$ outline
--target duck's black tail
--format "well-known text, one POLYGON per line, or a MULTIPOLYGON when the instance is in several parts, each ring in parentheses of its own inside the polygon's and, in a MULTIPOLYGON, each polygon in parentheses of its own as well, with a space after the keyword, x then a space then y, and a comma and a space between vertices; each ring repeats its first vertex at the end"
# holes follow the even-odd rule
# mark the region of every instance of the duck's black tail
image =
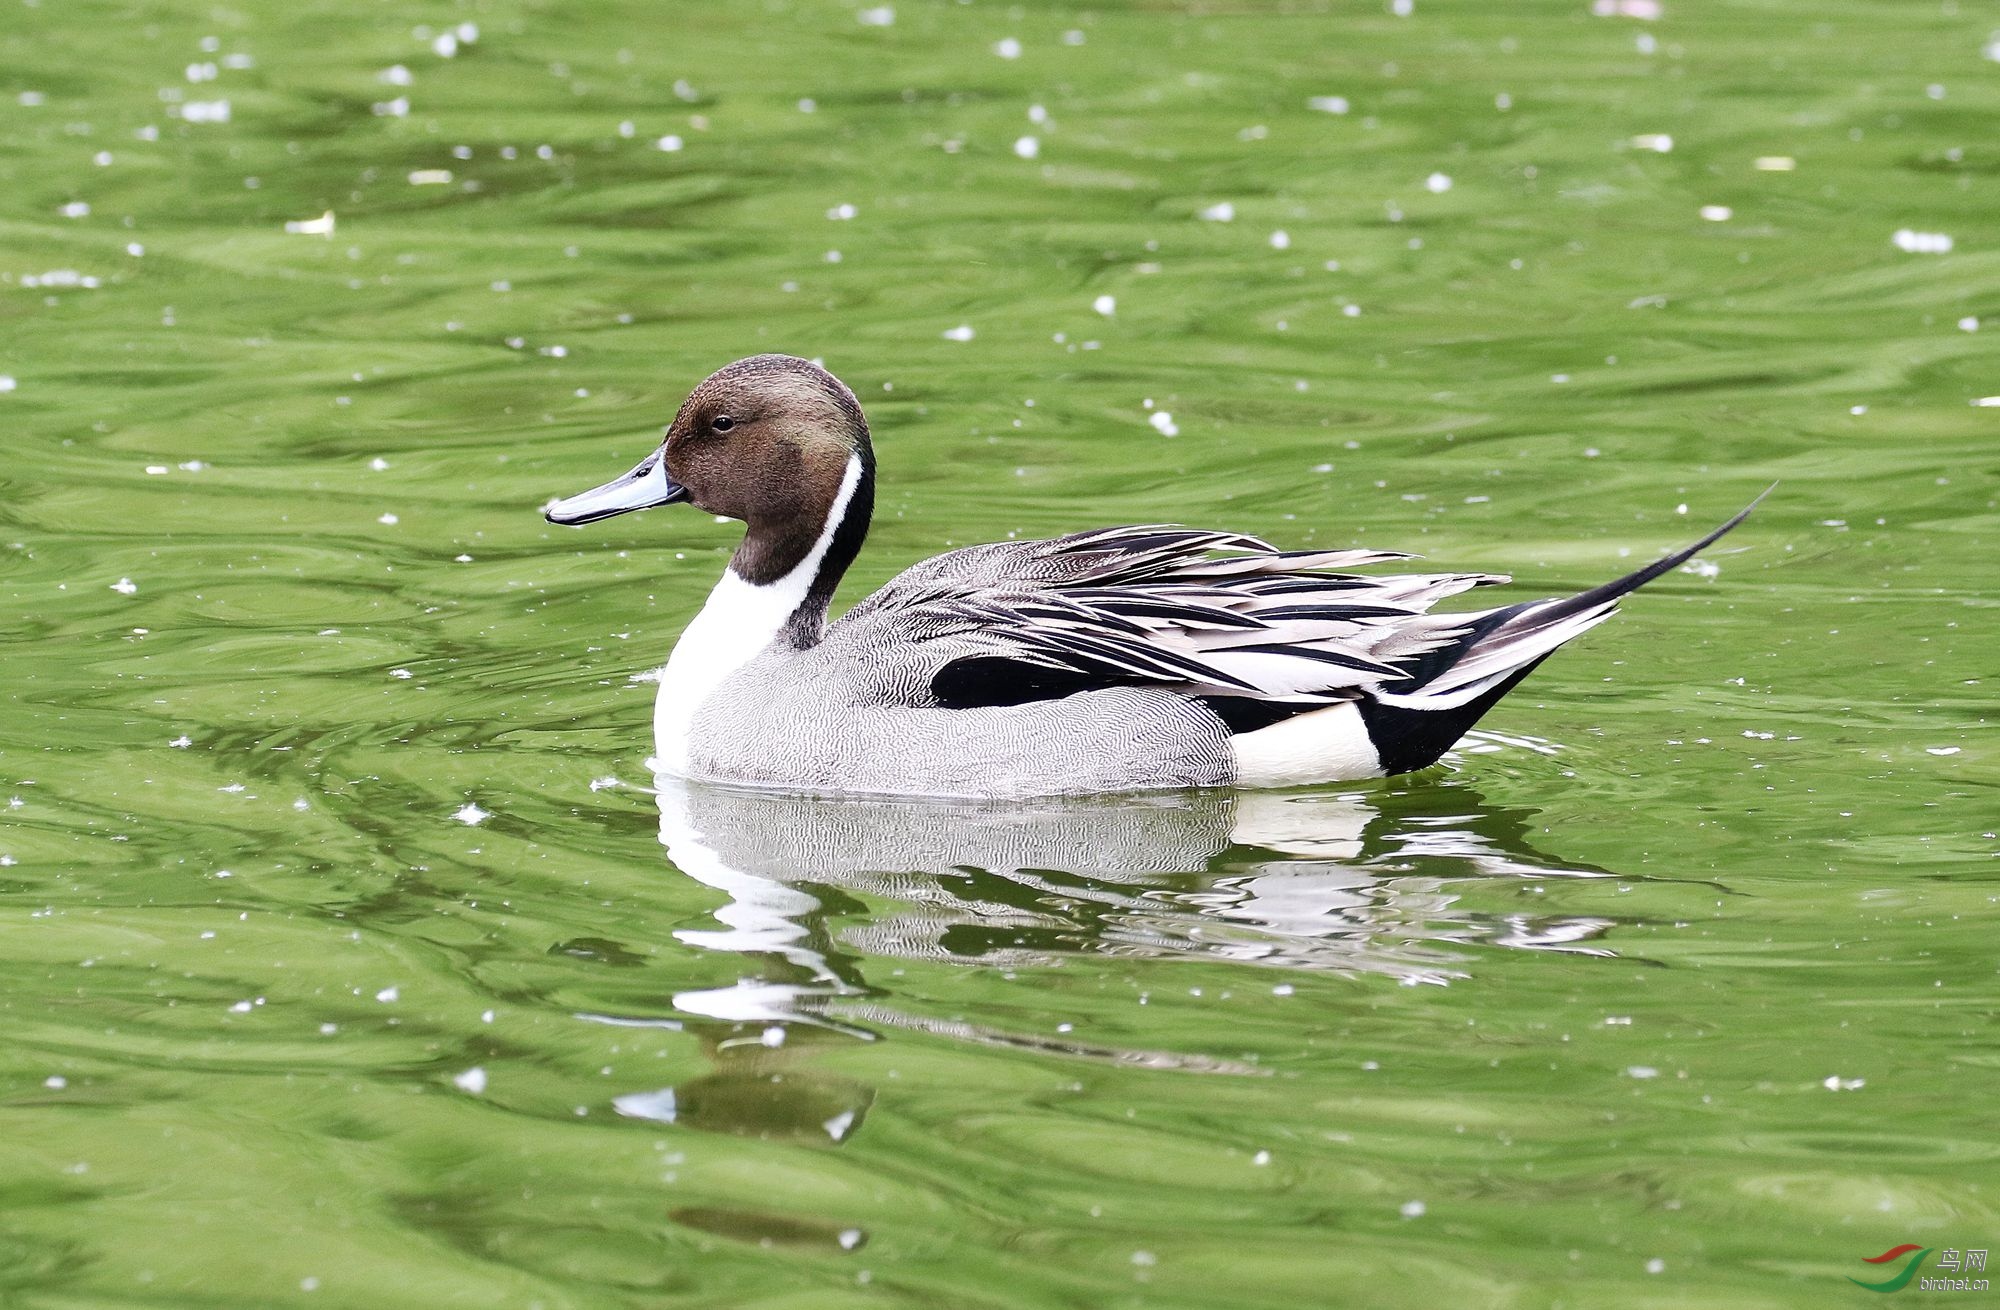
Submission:
POLYGON ((1737 514, 1697 542, 1618 579, 1568 598, 1538 600, 1466 616, 1465 630, 1453 640, 1404 663, 1409 674, 1360 699, 1358 706, 1386 773, 1406 772, 1431 765, 1493 706, 1559 646, 1616 613, 1618 599, 1690 560, 1746 519, 1772 489, 1768 489, 1737 514))

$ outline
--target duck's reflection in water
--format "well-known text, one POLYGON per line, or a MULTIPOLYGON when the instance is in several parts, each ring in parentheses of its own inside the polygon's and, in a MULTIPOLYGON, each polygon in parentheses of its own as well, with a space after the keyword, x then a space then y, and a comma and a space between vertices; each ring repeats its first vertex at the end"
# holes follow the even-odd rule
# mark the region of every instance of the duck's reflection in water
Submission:
POLYGON ((676 934, 690 945, 760 958, 766 966, 735 987, 679 994, 682 1011, 739 1022, 803 1021, 838 1027, 885 1020, 879 1006, 828 1001, 873 996, 863 971, 870 959, 920 959, 1023 969, 1082 954, 1222 959, 1275 967, 1391 975, 1409 983, 1442 983, 1464 975, 1469 944, 1606 953, 1592 944, 1610 921, 1588 917, 1481 913, 1457 905, 1467 879, 1605 876, 1602 870, 1561 866, 1527 846, 1525 813, 1484 806, 1463 787, 1436 788, 1426 797, 1447 807, 1426 812, 1402 792, 1394 816, 1359 795, 1210 792, 1002 804, 782 795, 659 779, 660 837, 675 868, 730 897, 714 914, 723 927, 676 934), (871 916, 855 897, 890 905, 871 916))
POLYGON ((827 1074, 801 1058, 820 1039, 871 1038, 888 1029, 919 1030, 960 1040, 1191 1072, 1259 1075, 1256 1064, 1199 1054, 1094 1045, 1068 1034, 1022 1033, 971 1019, 946 1020, 902 1011, 881 985, 900 961, 936 961, 1024 971, 1084 955, 1233 961, 1265 968, 1390 976, 1408 984, 1443 984, 1466 976, 1478 946, 1609 954, 1598 942, 1610 919, 1482 912, 1460 903, 1467 885, 1479 880, 1609 877, 1603 870, 1559 864, 1530 847, 1528 813, 1487 806, 1461 784, 1373 794, 1212 792, 1000 804, 879 798, 826 798, 734 789, 658 779, 661 840, 675 869, 724 895, 714 928, 678 931, 684 944, 740 956, 752 966, 734 986, 677 993, 673 1003, 701 1036, 713 1069, 691 1082, 616 1098, 621 1114, 719 1131, 837 1145, 861 1125, 874 1090, 827 1074))

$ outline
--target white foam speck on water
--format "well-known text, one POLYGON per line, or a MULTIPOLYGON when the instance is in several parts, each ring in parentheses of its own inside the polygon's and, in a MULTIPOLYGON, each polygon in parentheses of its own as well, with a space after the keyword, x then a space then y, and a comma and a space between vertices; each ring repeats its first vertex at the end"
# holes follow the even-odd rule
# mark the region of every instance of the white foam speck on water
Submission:
POLYGON ((1591 11, 1593 15, 1601 17, 1623 17, 1643 21, 1658 21, 1664 12, 1659 0, 1593 0, 1591 11))
POLYGON ((391 512, 386 512, 378 517, 378 523, 389 526, 393 526, 399 523, 399 516, 391 512))
POLYGON ((1793 172, 1797 166, 1796 160, 1789 156, 1759 156, 1753 162, 1753 166, 1757 171, 1774 172, 1793 172))
POLYGON ((940 334, 943 339, 961 342, 969 342, 975 338, 977 332, 969 325, 962 324, 946 330, 940 334))
POLYGON ((408 180, 411 185, 448 185, 455 179, 452 170, 433 168, 413 170, 408 175, 408 180))
POLYGON ((10 393, 16 390, 18 385, 17 380, 11 375, 0 374, 0 394, 10 393))
POLYGON ((845 1110, 824 1121, 822 1126, 830 1138, 837 1142, 842 1140, 851 1129, 855 1121, 855 1113, 851 1110, 845 1110))
POLYGON ((1958 320, 1957 325, 1960 330, 1967 332, 1975 332, 1979 330, 1980 320, 1975 316, 1966 316, 1958 320))
POLYGON ((378 456, 370 459, 368 466, 372 471, 385 471, 390 468, 389 462, 383 457, 378 456))
POLYGON ((1844 1079, 1837 1075, 1829 1075, 1821 1084, 1825 1089, 1833 1091, 1845 1091, 1858 1090, 1865 1086, 1865 1079, 1844 1079))
POLYGON ((1158 1264, 1158 1258, 1155 1253, 1145 1250, 1135 1250, 1130 1257, 1130 1261, 1134 1266, 1149 1268, 1158 1264))
POLYGON ((327 210, 319 218, 287 221, 284 225, 284 229, 288 234, 330 236, 335 232, 336 219, 333 211, 327 210))
POLYGON ((1350 109, 1350 103, 1346 97, 1333 95, 1309 97, 1306 103, 1308 108, 1315 111, 1336 115, 1346 115, 1350 109))
POLYGON ((684 146, 684 141, 680 136, 673 134, 661 136, 655 143, 658 150, 669 153, 681 151, 684 146))
POLYGON ((829 220, 838 221, 849 221, 858 216, 858 209, 854 204, 844 202, 826 210, 826 216, 829 220))
POLYGON ((402 680, 408 680, 413 678, 414 674, 406 668, 397 668, 390 671, 390 677, 402 680))
POLYGON ((1971 402, 1974 407, 2000 408, 2000 395, 1979 397, 1971 402))
POLYGON ((178 107, 179 115, 184 122, 195 124, 227 123, 231 121, 231 103, 227 98, 209 101, 188 101, 178 107))
POLYGON ((1232 222, 1237 215, 1233 202, 1223 201, 1202 209, 1196 214, 1200 220, 1213 222, 1232 222))
POLYGON ((487 1074, 482 1067, 473 1067, 454 1076, 453 1083, 461 1090, 473 1095, 483 1094, 488 1084, 487 1074))
POLYGON ((1712 222, 1725 222, 1733 218, 1733 211, 1729 206, 1717 205, 1703 205, 1698 212, 1701 219, 1712 222))
POLYGON ((431 41, 431 50, 441 58, 453 58, 458 52, 460 42, 455 32, 447 32, 438 35, 431 41))
POLYGON ((58 213, 63 217, 77 219, 88 217, 91 212, 91 207, 87 202, 79 201, 67 202, 58 208, 58 213))
POLYGON ((783 1046, 786 1040, 786 1029, 779 1025, 772 1025, 761 1031, 759 1038, 760 1044, 768 1048, 777 1048, 783 1046))
POLYGON ((1679 571, 1706 579, 1712 579, 1718 577, 1721 570, 1719 565, 1711 561, 1698 559, 1690 562, 1679 571))
POLYGON ((1027 111, 1027 116, 1031 122, 1038 126, 1047 125, 1050 116, 1045 106, 1038 103, 1030 105, 1027 111))
POLYGON ((992 49, 994 54, 1003 59, 1010 60, 1018 59, 1023 51, 1022 43, 1016 38, 1008 37, 995 43, 992 49))
POLYGON ((191 747, 192 743, 192 738, 184 734, 176 738, 170 740, 168 744, 171 748, 184 749, 191 747))
POLYGON ((1261 1167, 1270 1165, 1272 1158, 1271 1153, 1267 1150, 1258 1150, 1252 1158, 1252 1164, 1261 1167))
POLYGON ((1038 157, 1040 149, 1039 139, 1031 135, 1025 135, 1020 137, 1014 142, 1013 149, 1014 154, 1023 159, 1031 160, 1038 157))
POLYGON ((53 1090, 61 1090, 67 1087, 67 1080, 62 1075, 52 1075, 44 1080, 44 1086, 53 1090))
POLYGON ((1646 1262, 1645 1269, 1647 1273, 1656 1275, 1664 1272, 1666 1265, 1664 1259, 1655 1256, 1646 1262))
POLYGON ((17 102, 24 107, 40 107, 46 103, 46 97, 44 93, 38 91, 29 90, 18 93, 17 102))
POLYGON ((1453 178, 1441 172, 1434 172, 1425 179, 1425 188, 1433 194, 1441 194, 1450 190, 1453 185, 1453 178))
POLYGON ((377 73, 377 80, 386 84, 401 87, 411 86, 415 79, 410 69, 401 64, 395 64, 377 73))
POLYGON ((895 21, 895 11, 892 6, 882 5, 859 10, 856 15, 857 21, 865 26, 886 27, 893 25, 895 21))
POLYGON ((1926 753, 1935 756, 1948 756, 1955 755, 1961 752, 1961 748, 1954 746, 1938 747, 1926 748, 1926 753))
POLYGON ((1289 996, 1294 994, 1295 990, 1293 984, 1284 983, 1275 985, 1271 989, 1271 993, 1275 996, 1289 996))
POLYGON ((1630 140, 1630 145, 1633 149, 1664 153, 1670 153, 1674 147, 1674 138, 1668 133, 1645 133, 1633 136, 1630 140))
POLYGON ((395 1003, 399 998, 399 988, 393 985, 380 989, 375 995, 375 1001, 382 1003, 395 1003))
POLYGON ((673 1124, 677 1117, 677 1103, 674 1089, 670 1087, 652 1092, 632 1093, 614 1098, 612 1103, 614 1111, 623 1116, 673 1124))
POLYGON ((140 588, 128 577, 121 577, 116 583, 110 584, 109 589, 124 595, 134 595, 140 588))
POLYGON ((101 279, 92 275, 86 275, 75 269, 52 269, 39 274, 23 274, 20 280, 22 286, 30 289, 41 288, 68 289, 72 288, 95 289, 101 287, 101 279))
POLYGON ((1412 1200, 1404 1203, 1399 1207, 1399 1214, 1406 1219, 1411 1219, 1422 1217, 1427 1211, 1427 1205, 1422 1200, 1412 1200))
POLYGON ((1162 434, 1169 437, 1178 435, 1179 430, 1173 419, 1172 414, 1161 409, 1151 414, 1148 420, 1152 427, 1162 434))
POLYGON ((1939 254, 1951 252, 1955 240, 1947 233, 1923 232, 1903 227, 1892 234, 1891 241, 1899 249, 1909 253, 1939 254))
POLYGON ((1273 232, 1268 239, 1272 248, 1279 250, 1284 250, 1289 248, 1291 244, 1291 239, 1288 233, 1282 229, 1273 232))
POLYGON ((397 97, 388 101, 371 103, 371 114, 382 117, 406 117, 410 109, 409 97, 397 97))
POLYGON ((840 1230, 836 1237, 842 1249, 852 1250, 859 1246, 864 1239, 865 1235, 862 1230, 855 1228, 840 1230))
POLYGON ((475 803, 469 802, 452 813, 452 818, 468 826, 476 826, 491 816, 490 812, 483 809, 475 803))
POLYGON ((816 112, 818 106, 816 100, 807 97, 798 99, 796 106, 800 113, 810 114, 816 112))
POLYGON ((1092 307, 1095 312, 1106 317, 1115 316, 1117 305, 1115 297, 1109 294, 1101 294, 1093 300, 1092 307))
POLYGON ((1659 1076, 1659 1070, 1655 1067, 1636 1065, 1628 1067, 1625 1071, 1626 1076, 1640 1080, 1652 1079, 1659 1076))

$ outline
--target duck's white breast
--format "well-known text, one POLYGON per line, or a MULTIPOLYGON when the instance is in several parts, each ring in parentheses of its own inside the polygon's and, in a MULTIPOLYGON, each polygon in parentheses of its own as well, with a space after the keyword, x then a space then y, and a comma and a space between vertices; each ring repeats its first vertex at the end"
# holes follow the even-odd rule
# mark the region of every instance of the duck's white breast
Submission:
POLYGON ((729 568, 676 644, 662 673, 655 705, 656 770, 685 776, 690 770, 692 724, 696 711, 728 678, 767 649, 804 602, 862 477, 861 460, 851 457, 825 525, 810 552, 787 574, 768 584, 752 584, 729 568))

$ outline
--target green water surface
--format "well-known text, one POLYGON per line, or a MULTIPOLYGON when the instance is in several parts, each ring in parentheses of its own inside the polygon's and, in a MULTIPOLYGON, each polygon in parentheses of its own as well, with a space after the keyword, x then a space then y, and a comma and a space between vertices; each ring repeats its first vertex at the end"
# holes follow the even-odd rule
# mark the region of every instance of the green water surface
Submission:
POLYGON ((1582 1, 1361 3, 329 3, 4 0, 0 61, 0 1305, 850 1307, 1747 1306, 1870 1304, 1883 1250, 2000 1245, 2000 794, 1994 741, 2000 469, 2000 4, 1666 0, 1657 20, 1582 1), (949 544, 1164 519, 1515 573, 1520 598, 1589 586, 1700 534, 1776 479, 1780 490, 1700 567, 1665 577, 1533 677, 1442 769, 1305 792, 1001 808, 777 799, 652 785, 648 684, 738 534, 686 508, 556 530, 536 507, 629 467, 700 376, 763 349, 823 358, 868 406, 882 465, 880 520, 843 600, 949 544))

